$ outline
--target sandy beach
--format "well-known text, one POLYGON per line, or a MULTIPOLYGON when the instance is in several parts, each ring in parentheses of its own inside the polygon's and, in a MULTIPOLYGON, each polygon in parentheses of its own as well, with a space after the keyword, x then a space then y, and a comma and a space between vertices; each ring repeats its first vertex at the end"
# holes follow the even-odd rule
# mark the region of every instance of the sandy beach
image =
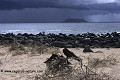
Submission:
MULTIPOLYGON (((52 52, 49 52, 49 51, 43 54, 32 55, 31 57, 30 52, 27 53, 29 54, 25 54, 13 56, 11 55, 15 52, 13 51, 9 51, 9 47, 0 46, 0 73, 1 77, 0 75, 0 80, 34 80, 34 78, 37 74, 41 75, 43 72, 44 74, 44 72, 46 68, 46 63, 45 65, 44 61, 51 56, 52 52), (34 69, 34 72, 29 72, 32 71, 33 71, 34 69), (20 72, 15 72, 15 71, 19 71, 20 72)), ((96 69, 98 73, 101 72, 103 72, 112 76, 113 78, 114 76, 114 80, 119 80, 120 78, 120 62, 119 64, 120 58, 120 48, 97 48, 91 49, 95 52, 93 53, 83 53, 83 48, 68 48, 69 50, 73 52, 78 56, 83 59, 83 64, 86 65, 88 64, 88 58, 96 58, 103 59, 109 56, 113 58, 114 57, 117 61, 117 63, 113 65, 111 65, 104 67, 97 67, 96 69)), ((75 66, 73 65, 78 65, 77 61, 71 60, 71 65, 75 66)), ((63 51, 63 48, 59 48, 61 54, 63 54, 62 49, 63 51)))

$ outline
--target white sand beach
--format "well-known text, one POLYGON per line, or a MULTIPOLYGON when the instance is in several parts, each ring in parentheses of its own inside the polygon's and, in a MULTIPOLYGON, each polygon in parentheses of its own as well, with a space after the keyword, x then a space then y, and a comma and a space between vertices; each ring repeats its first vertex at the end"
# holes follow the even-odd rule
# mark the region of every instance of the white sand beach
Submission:
MULTIPOLYGON (((29 55, 31 54, 24 54, 20 55, 12 56, 13 51, 11 52, 9 51, 9 47, 6 47, 0 46, 0 62, 1 60, 0 67, 0 80, 34 80, 35 75, 40 74, 42 74, 46 68, 46 63, 45 65, 44 61, 51 56, 51 52, 45 52, 47 53, 31 56, 29 55), (29 71, 31 70, 32 71, 34 70, 34 72, 25 72, 26 71, 30 70, 29 71), (21 71, 23 70, 24 72, 16 72, 15 74, 15 71, 21 71), (12 72, 7 72, 7 71, 11 71, 12 72)), ((101 71, 112 76, 115 80, 119 80, 120 78, 120 48, 99 48, 91 49, 95 52, 93 53, 83 53, 83 49, 81 48, 68 48, 69 50, 73 52, 78 56, 83 59, 83 64, 87 65, 88 63, 88 57, 91 58, 96 58, 103 59, 107 57, 108 56, 112 55, 112 57, 113 57, 117 60, 117 64, 111 65, 104 67, 99 67, 95 69, 99 72, 101 72, 101 71)), ((77 65, 77 62, 72 62, 71 61, 72 65, 77 65)), ((61 47, 60 49, 60 53, 63 54, 62 49, 61 47)))

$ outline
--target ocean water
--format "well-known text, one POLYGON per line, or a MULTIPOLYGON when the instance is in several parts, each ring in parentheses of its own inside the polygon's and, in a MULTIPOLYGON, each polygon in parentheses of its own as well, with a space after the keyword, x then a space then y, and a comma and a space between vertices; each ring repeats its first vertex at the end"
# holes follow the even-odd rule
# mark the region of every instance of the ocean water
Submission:
POLYGON ((117 31, 115 32, 120 32, 120 23, 0 23, 0 33, 15 33, 13 34, 22 33, 29 33, 36 34, 40 32, 45 32, 46 34, 50 33, 54 33, 56 34, 60 33, 71 34, 80 34, 89 32, 92 33, 97 33, 95 34, 101 33, 99 34, 104 33, 109 33, 113 32, 117 31))

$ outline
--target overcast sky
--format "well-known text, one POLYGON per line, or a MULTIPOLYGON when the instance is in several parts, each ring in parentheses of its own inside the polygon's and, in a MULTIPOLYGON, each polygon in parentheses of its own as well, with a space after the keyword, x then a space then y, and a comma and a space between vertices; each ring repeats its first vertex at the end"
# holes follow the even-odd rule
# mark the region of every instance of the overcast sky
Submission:
POLYGON ((61 22, 65 20, 66 19, 71 19, 69 18, 76 19, 85 19, 90 22, 120 22, 120 0, 0 0, 0 21, 1 23, 6 22, 22 22, 20 23, 25 22, 61 22))

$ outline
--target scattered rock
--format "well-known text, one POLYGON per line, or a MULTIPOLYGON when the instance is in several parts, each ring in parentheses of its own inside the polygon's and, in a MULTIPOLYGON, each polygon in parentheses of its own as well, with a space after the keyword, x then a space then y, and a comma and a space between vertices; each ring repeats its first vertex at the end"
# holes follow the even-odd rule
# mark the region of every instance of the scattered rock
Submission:
POLYGON ((83 51, 84 53, 89 52, 94 52, 89 48, 91 47, 86 46, 88 47, 85 47, 83 51))

